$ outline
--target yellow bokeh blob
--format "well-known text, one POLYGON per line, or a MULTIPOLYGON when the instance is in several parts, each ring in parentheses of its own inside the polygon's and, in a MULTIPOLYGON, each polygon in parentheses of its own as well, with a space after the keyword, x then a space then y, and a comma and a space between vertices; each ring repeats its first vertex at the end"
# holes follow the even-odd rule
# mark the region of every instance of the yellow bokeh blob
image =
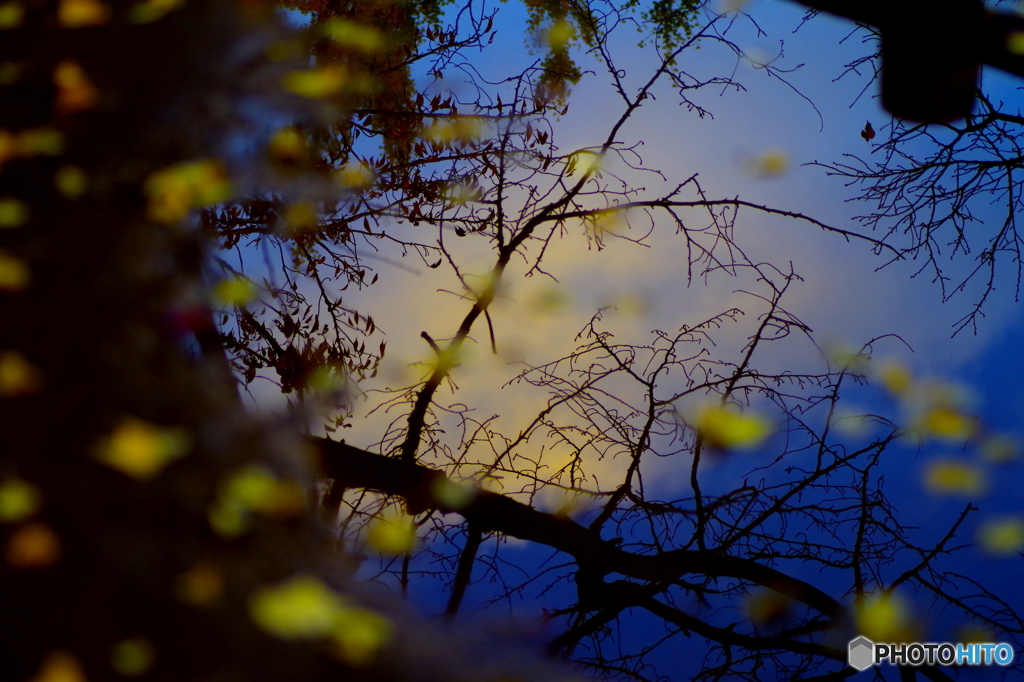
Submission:
POLYGON ((15 198, 9 197, 0 197, 0 228, 14 228, 22 226, 27 222, 29 215, 29 210, 27 205, 23 202, 15 198))
POLYGON ((132 23, 142 24, 151 23, 160 19, 175 9, 179 8, 184 4, 185 0, 144 0, 144 1, 130 8, 128 12, 128 21, 132 23))
POLYGON ((383 50, 387 47, 388 41, 384 33, 375 27, 339 17, 333 17, 322 25, 321 30, 322 34, 330 39, 339 46, 356 49, 364 52, 371 53, 383 50))
POLYGON ((284 75, 281 82, 283 88, 290 93, 307 98, 316 99, 325 98, 339 93, 350 80, 347 71, 340 65, 331 64, 316 69, 301 71, 294 71, 284 75))
POLYGON ((1014 556, 1024 550, 1024 517, 1020 516, 991 519, 983 523, 977 531, 977 539, 981 549, 987 553, 999 556, 1014 556))
POLYGON ((54 178, 55 184, 59 192, 68 199, 76 199, 84 195, 88 188, 88 179, 85 173, 79 167, 72 165, 65 165, 57 171, 54 178))
POLYGON ((118 641, 111 650, 110 663, 114 670, 127 677, 135 677, 143 674, 151 667, 155 657, 155 649, 151 641, 145 637, 138 636, 118 641))
POLYGON ((207 607, 216 603, 224 590, 224 575, 218 567, 209 563, 199 563, 180 576, 177 586, 177 595, 182 602, 199 607, 207 607))
POLYGON ((142 480, 150 480, 157 476, 173 461, 185 455, 189 447, 187 435, 180 429, 169 429, 132 417, 127 417, 97 446, 97 456, 100 461, 132 477, 142 480))
POLYGON ((33 516, 39 509, 41 502, 41 495, 37 487, 17 477, 8 477, 0 482, 0 522, 9 523, 21 522, 33 516))
POLYGON ((106 23, 110 17, 110 8, 99 0, 61 0, 58 11, 58 21, 64 28, 77 28, 101 25, 106 23))
POLYGON ((28 265, 21 259, 0 251, 0 291, 13 292, 23 291, 30 281, 30 271, 28 265))
POLYGON ((58 91, 56 102, 56 107, 58 112, 65 115, 74 113, 95 107, 98 97, 98 91, 79 64, 73 61, 68 60, 60 63, 55 69, 53 79, 58 91))
POLYGON ((855 623, 860 634, 876 642, 905 642, 912 636, 911 613, 908 604, 901 598, 894 594, 877 593, 867 597, 855 613, 855 623))
POLYGON ((258 288, 247 278, 240 276, 235 276, 220 281, 213 288, 214 299, 222 305, 243 306, 255 300, 258 288))
POLYGON ((20 2, 10 1, 11 2, 0 3, 0 30, 15 28, 21 24, 24 13, 24 8, 20 2))
POLYGON ((982 469, 969 461, 951 458, 942 458, 931 461, 925 468, 925 485, 928 490, 937 494, 973 498, 984 494, 988 486, 987 477, 982 469))
POLYGON ((383 554, 399 555, 409 553, 416 544, 416 529, 412 522, 412 518, 404 514, 390 513, 374 519, 369 526, 366 537, 368 544, 383 554))
POLYGON ((564 50, 576 35, 576 30, 574 25, 563 17, 553 22, 545 32, 543 37, 544 41, 549 48, 553 50, 564 50))
POLYGON ((344 606, 341 598, 320 580, 311 576, 297 576, 283 583, 259 588, 254 592, 249 601, 250 613, 254 621, 267 632, 283 639, 304 639, 324 637, 330 634, 335 625, 335 614, 344 606))
POLYGON ((205 206, 227 200, 231 195, 232 190, 224 164, 216 160, 203 160, 175 165, 154 173, 146 180, 145 189, 149 199, 149 217, 155 221, 165 223, 175 223, 184 218, 192 208, 205 206))
POLYGON ((697 413, 695 427, 707 444, 715 448, 743 450, 756 448, 772 433, 771 423, 758 414, 751 412, 743 413, 738 407, 713 405, 701 408, 697 413))
POLYGON ((5 351, 0 354, 0 398, 9 398, 33 393, 39 390, 42 382, 41 372, 16 351, 5 351))
POLYGON ((337 181, 344 187, 356 190, 365 190, 372 186, 376 180, 376 172, 362 161, 353 160, 337 171, 334 176, 337 181))
POLYGON ((61 548, 59 538, 49 525, 39 522, 33 522, 18 527, 9 537, 5 553, 7 562, 10 566, 21 569, 32 569, 45 568, 56 562, 60 558, 61 548))
POLYGON ((54 651, 47 655, 36 674, 29 682, 88 682, 76 657, 67 651, 54 651))

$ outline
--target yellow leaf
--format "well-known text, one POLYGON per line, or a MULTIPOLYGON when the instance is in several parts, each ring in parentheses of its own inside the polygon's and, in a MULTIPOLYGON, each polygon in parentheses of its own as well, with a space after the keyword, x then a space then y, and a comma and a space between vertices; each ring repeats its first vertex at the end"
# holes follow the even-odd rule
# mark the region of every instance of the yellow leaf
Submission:
POLYGON ((17 477, 10 477, 0 482, 0 522, 11 523, 26 520, 37 512, 40 506, 40 494, 38 488, 17 477))
POLYGON ((12 1, 0 4, 0 30, 15 28, 20 25, 23 18, 24 9, 21 3, 12 1))
POLYGON ((76 199, 82 196, 86 192, 88 185, 88 180, 86 175, 81 169, 76 166, 70 165, 65 165, 56 172, 55 177, 55 184, 58 190, 61 194, 69 199, 76 199))
POLYGON ((0 199, 0 228, 13 228, 21 226, 28 221, 29 214, 28 206, 20 200, 10 197, 4 197, 0 199))
POLYGON ((307 144, 299 129, 294 126, 287 126, 277 131, 271 138, 268 145, 268 152, 273 159, 278 162, 293 165, 299 163, 307 152, 307 144))
POLYGON ((30 682, 86 682, 86 678, 77 659, 71 653, 64 651, 54 651, 47 656, 36 675, 30 682))
POLYGON ((987 488, 987 478, 982 470, 976 466, 964 460, 947 458, 934 460, 927 465, 925 472, 925 484, 927 489, 938 494, 966 497, 974 497, 984 494, 987 488))
POLYGON ((19 353, 15 351, 5 351, 0 354, 0 397, 8 398, 32 393, 38 390, 41 384, 41 373, 35 366, 30 363, 19 353))
POLYGON ((115 644, 110 657, 111 666, 120 674, 129 677, 139 676, 146 672, 151 666, 155 657, 155 650, 151 641, 144 637, 133 637, 121 641, 115 644))
POLYGON ((297 481, 287 481, 278 479, 269 469, 261 465, 256 464, 246 466, 234 472, 224 485, 221 492, 221 499, 247 510, 252 510, 275 515, 291 515, 300 511, 304 507, 305 497, 302 487, 297 481))
POLYGON ((558 19, 549 27, 544 36, 544 40, 549 47, 553 50, 564 50, 570 42, 575 36, 575 28, 572 23, 564 19, 558 19))
POLYGON ((880 364, 877 370, 877 375, 884 388, 890 393, 895 396, 901 396, 907 393, 911 385, 912 377, 905 365, 894 361, 888 361, 880 364))
POLYGON ((983 550, 990 554, 1001 556, 1016 555, 1024 549, 1024 517, 1017 516, 988 520, 979 527, 977 534, 977 539, 983 550))
POLYGON ((239 504, 224 500, 217 500, 208 511, 208 520, 212 528, 221 536, 231 538, 240 536, 248 530, 249 521, 248 516, 248 510, 239 504))
POLYGON ((136 5, 129 9, 127 17, 129 22, 140 24, 150 23, 160 19, 170 12, 184 4, 185 0, 148 0, 136 5))
POLYGON ((111 434, 101 442, 97 450, 98 458, 104 463, 128 475, 141 480, 149 480, 157 476, 168 464, 184 455, 188 449, 188 440, 182 429, 165 429, 145 421, 130 417, 123 420, 111 434))
POLYGON ((58 13, 58 20, 61 25, 67 28, 76 28, 106 24, 110 15, 110 8, 98 0, 61 0, 58 13))
POLYGON ((876 642, 891 642, 895 643, 907 641, 911 633, 910 612, 909 608, 905 601, 894 594, 878 593, 867 597, 855 615, 856 624, 860 634, 876 642))
POLYGON ((359 667, 371 664, 382 646, 388 642, 391 636, 392 628, 391 622, 380 614, 367 609, 342 605, 335 614, 335 621, 330 636, 340 658, 350 665, 359 667))
POLYGON ((224 305, 243 306, 249 303, 255 299, 257 293, 257 289, 251 281, 241 276, 226 279, 219 282, 214 286, 214 296, 217 301, 224 305))
MULTIPOLYGON (((4 62, 0 64, 0 85, 10 85, 18 81, 23 73, 23 69, 19 64, 12 62, 4 62)), ((3 160, 3 154, 0 150, 0 164, 3 160)), ((0 15, 3 11, 3 5, 0 5, 0 15)), ((1 135, 4 131, 0 131, 1 135)))
POLYGON ((344 68, 339 65, 329 65, 316 69, 304 71, 296 71, 286 74, 282 79, 282 88, 296 95, 308 98, 324 98, 336 94, 344 87, 348 80, 347 74, 344 68))
POLYGON ((1018 31, 1010 33, 1007 39, 1006 45, 1009 52, 1015 55, 1024 55, 1024 32, 1018 31))
POLYGON ((433 499, 447 510, 459 511, 469 505, 477 495, 477 489, 468 485, 458 483, 447 478, 439 476, 432 481, 430 488, 433 499))
POLYGON ((946 405, 938 405, 928 410, 918 422, 917 427, 924 435, 948 442, 962 442, 971 437, 977 430, 977 420, 964 414, 960 410, 946 405))
POLYGON ((316 228, 318 220, 318 213, 316 205, 310 202, 297 202, 287 207, 284 216, 285 223, 293 230, 298 231, 304 231, 316 228))
POLYGON ((785 151, 779 150, 771 150, 763 154, 758 158, 757 163, 759 174, 764 177, 777 177, 782 175, 789 169, 789 156, 785 151))
POLYGON ((58 113, 65 115, 93 108, 98 98, 98 92, 79 64, 73 61, 63 61, 56 68, 54 74, 54 82, 58 90, 56 105, 58 113))
POLYGON ((328 636, 335 627, 336 615, 343 606, 341 598, 314 576, 298 576, 277 585, 260 587, 250 596, 249 607, 251 616, 257 625, 269 633, 283 639, 310 639, 328 636))
POLYGON ((770 589, 763 588, 750 595, 747 601, 747 608, 750 618, 755 624, 763 626, 775 625, 789 618, 792 613, 793 601, 788 597, 770 589))
POLYGON ((358 190, 362 190, 367 189, 373 185, 376 179, 376 174, 369 166, 362 162, 354 160, 335 173, 335 177, 341 185, 347 188, 358 190))
POLYGON ((56 534, 48 525, 38 522, 33 522, 20 527, 11 534, 6 549, 6 557, 8 564, 16 568, 24 569, 45 568, 56 562, 60 555, 60 542, 56 534))
POLYGON ((980 450, 984 459, 989 462, 995 464, 1008 464, 1017 461, 1020 457, 1020 445, 1016 438, 1004 435, 995 434, 987 437, 983 440, 980 446, 980 450))
POLYGON ((64 136, 60 131, 53 128, 45 127, 25 130, 19 135, 18 144, 20 154, 24 156, 42 155, 53 156, 60 155, 64 149, 64 136))
POLYGON ((188 604, 199 607, 205 607, 213 605, 219 598, 223 591, 224 583, 223 573, 215 566, 207 563, 200 563, 193 567, 179 578, 177 589, 177 593, 180 600, 188 604))
POLYGON ((416 531, 411 518, 403 514, 390 514, 375 519, 370 525, 367 535, 367 542, 378 551, 384 554, 402 555, 410 552, 416 543, 416 531))
POLYGON ((227 200, 231 195, 231 185, 227 178, 227 173, 222 163, 216 160, 205 160, 180 164, 156 172, 147 179, 145 188, 149 198, 149 217, 158 222, 173 223, 183 219, 193 207, 199 207, 227 200))
POLYGON ((735 407, 719 406, 706 406, 698 412, 696 423, 697 431, 711 447, 740 450, 756 448, 769 436, 772 430, 769 422, 756 413, 745 414, 735 407))
POLYGON ((379 30, 372 26, 337 17, 335 17, 322 24, 321 33, 340 46, 357 49, 369 53, 376 52, 386 48, 387 44, 386 36, 379 30))
MULTIPOLYGON (((30 271, 26 263, 20 259, 2 252, 0 252, 0 291, 15 292, 22 291, 28 284, 30 280, 30 271)), ((2 379, 0 379, 0 386, 2 386, 2 379)), ((2 394, 2 388, 0 388, 0 394, 2 394)))

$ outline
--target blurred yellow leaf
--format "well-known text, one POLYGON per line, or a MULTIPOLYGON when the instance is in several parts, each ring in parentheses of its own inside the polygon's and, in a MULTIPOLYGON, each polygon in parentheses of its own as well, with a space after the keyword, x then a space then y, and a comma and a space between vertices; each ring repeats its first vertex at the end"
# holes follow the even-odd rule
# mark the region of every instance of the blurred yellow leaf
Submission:
POLYGON ((1015 55, 1024 55, 1024 32, 1018 31, 1010 33, 1007 39, 1006 44, 1008 51, 1015 55))
POLYGON ((457 511, 466 507, 477 496, 477 490, 473 487, 453 481, 445 477, 438 476, 431 483, 431 494, 434 500, 447 509, 457 511))
POLYGON ((307 152, 307 143, 299 129, 294 126, 287 126, 275 132, 268 143, 268 152, 272 159, 280 163, 292 165, 299 163, 307 152))
POLYGON ((41 501, 41 496, 37 487, 17 477, 9 477, 0 482, 0 522, 10 523, 23 521, 32 516, 38 511, 41 501))
POLYGON ((989 554, 1003 556, 1016 555, 1024 549, 1024 517, 1016 516, 1003 518, 991 519, 983 523, 979 528, 977 534, 977 539, 982 549, 989 554))
POLYGON ((54 178, 56 187, 61 194, 69 199, 76 199, 82 196, 86 192, 88 185, 88 180, 86 175, 79 167, 72 165, 65 165, 58 170, 54 178))
POLYGON ((367 542, 378 551, 384 554, 400 555, 410 552, 416 543, 416 530, 412 522, 412 518, 404 514, 387 514, 372 521, 369 527, 367 535, 367 542))
POLYGON ((30 682, 86 682, 86 678, 78 661, 71 653, 64 651, 56 651, 48 654, 36 675, 30 682))
POLYGON ((17 143, 20 155, 29 157, 37 155, 58 156, 64 151, 64 136, 59 130, 48 127, 43 127, 24 130, 19 134, 17 143))
MULTIPOLYGON (((18 292, 23 290, 28 284, 30 280, 30 271, 28 265, 22 260, 0 251, 0 291, 13 292, 18 292)), ((2 389, 0 389, 0 394, 2 394, 2 389)))
POLYGON ((316 205, 310 202, 297 202, 288 206, 284 213, 284 221, 290 229, 297 231, 303 231, 315 229, 318 221, 318 211, 316 205))
POLYGON ((780 177, 788 171, 790 164, 789 154, 783 150, 777 149, 764 152, 749 161, 749 169, 756 176, 766 179, 780 177))
POLYGON ((905 365, 894 361, 881 362, 877 369, 877 375, 884 388, 890 393, 895 396, 902 396, 909 390, 912 381, 912 377, 905 365))
POLYGON ((982 442, 980 446, 980 450, 984 459, 988 462, 995 464, 1007 464, 1017 461, 1020 457, 1020 445, 1017 439, 1009 436, 997 434, 993 434, 986 437, 982 442))
POLYGON ((78 28, 105 24, 110 16, 110 8, 98 0, 61 0, 58 12, 58 20, 61 25, 67 28, 78 28))
POLYGON ((0 354, 0 397, 13 397, 32 393, 38 390, 41 384, 41 373, 35 366, 30 363, 19 353, 15 351, 5 351, 0 354))
POLYGON ((213 291, 215 299, 222 305, 243 306, 254 300, 258 291, 255 285, 249 280, 241 276, 237 276, 222 280, 215 285, 213 291))
POLYGON ((567 163, 566 174, 571 177, 577 172, 584 174, 593 173, 600 170, 603 159, 603 155, 587 150, 580 150, 569 156, 567 163))
POLYGON ((20 200, 10 197, 4 197, 0 199, 0 228, 14 228, 23 225, 28 219, 29 213, 28 206, 20 200))
POLYGON ((949 442, 962 442, 971 437, 977 431, 977 422, 975 418, 965 415, 958 409, 943 405, 938 405, 928 410, 916 425, 923 435, 949 442))
POLYGON ((269 514, 290 515, 301 511, 305 503, 305 496, 301 485, 296 481, 279 479, 267 468, 261 465, 248 465, 234 472, 226 482, 221 493, 223 498, 244 508, 269 514))
POLYGON ((157 222, 174 223, 184 218, 193 207, 200 207, 227 200, 231 195, 232 190, 224 165, 216 160, 204 160, 175 165, 152 174, 146 181, 145 189, 149 197, 149 217, 157 222))
POLYGON ((60 555, 60 542, 56 534, 48 525, 38 522, 34 522, 19 527, 9 537, 6 549, 6 559, 9 565, 22 569, 45 568, 56 562, 60 555))
POLYGON ((177 593, 180 600, 193 606, 204 607, 212 605, 219 599, 224 587, 224 576, 220 569, 209 563, 199 563, 180 576, 177 587, 177 593))
POLYGON ((867 597, 854 616, 859 634, 877 642, 890 642, 897 643, 907 641, 911 633, 910 620, 910 610, 905 601, 894 594, 878 593, 867 597))
POLYGON ((0 3, 0 30, 5 29, 10 29, 19 26, 23 18, 24 9, 20 2, 12 1, 10 2, 0 3))
POLYGON ((341 598, 314 576, 298 576, 277 585, 260 587, 251 596, 249 602, 250 613, 254 621, 267 632, 283 639, 305 639, 323 637, 330 635, 336 624, 336 615, 343 606, 341 598))
POLYGON ((381 647, 387 643, 391 636, 392 628, 391 622, 379 613, 366 609, 342 605, 335 614, 335 622, 330 635, 339 656, 348 664, 354 666, 364 666, 370 664, 376 656, 381 647))
POLYGON ((345 187, 357 190, 362 190, 367 189, 373 185, 376 179, 376 173, 366 164, 357 160, 353 160, 335 173, 335 177, 340 184, 345 187))
MULTIPOLYGON (((2 62, 0 65, 0 85, 11 85, 19 80, 23 72, 22 68, 19 64, 12 62, 2 62)), ((0 164, 4 159, 2 145, 0 145, 0 164)), ((0 5, 0 15, 3 11, 3 5, 0 5)), ((0 131, 1 135, 7 131, 0 131)), ((2 29, 3 25, 0 25, 0 29, 2 29)))
POLYGON ((560 18, 553 22, 544 35, 544 41, 551 50, 564 50, 572 39, 575 37, 575 28, 572 23, 564 19, 560 18))
POLYGON ((132 23, 142 24, 154 22, 164 17, 165 15, 184 4, 185 0, 146 0, 132 7, 128 11, 128 21, 132 23))
POLYGON ((696 422, 696 429, 706 442, 713 447, 728 449, 752 449, 761 444, 770 434, 772 430, 770 423, 755 412, 745 414, 735 407, 727 406, 705 406, 698 411, 696 422))
POLYGON ((338 45, 345 47, 353 48, 370 53, 379 51, 387 47, 386 36, 379 30, 372 26, 339 17, 334 17, 323 24, 321 31, 324 36, 328 37, 338 45))
POLYGON ((98 91, 78 63, 68 60, 62 62, 56 67, 53 78, 58 91, 56 102, 56 106, 58 113, 66 115, 93 108, 98 100, 98 91))
POLYGON ((211 526, 219 535, 229 538, 237 537, 245 533, 248 529, 249 522, 248 517, 248 510, 240 504, 221 499, 212 504, 208 512, 208 520, 211 526))
POLYGON ((138 636, 119 641, 115 644, 111 653, 110 660, 112 668, 122 675, 129 677, 139 676, 146 672, 151 666, 155 657, 155 650, 151 641, 144 637, 138 636))
POLYGON ((128 417, 123 420, 108 437, 102 440, 97 449, 97 454, 100 461, 128 475, 141 480, 149 480, 157 476, 170 462, 183 456, 187 451, 189 446, 187 436, 182 429, 166 429, 133 417, 128 417))
POLYGON ((296 95, 308 98, 324 98, 339 93, 349 80, 347 73, 344 68, 339 65, 332 64, 311 70, 290 72, 282 78, 282 88, 296 95))
POLYGON ((983 494, 987 488, 987 478, 982 470, 977 466, 964 460, 947 458, 934 460, 926 466, 925 475, 925 485, 928 490, 938 494, 968 497, 975 497, 983 494))

